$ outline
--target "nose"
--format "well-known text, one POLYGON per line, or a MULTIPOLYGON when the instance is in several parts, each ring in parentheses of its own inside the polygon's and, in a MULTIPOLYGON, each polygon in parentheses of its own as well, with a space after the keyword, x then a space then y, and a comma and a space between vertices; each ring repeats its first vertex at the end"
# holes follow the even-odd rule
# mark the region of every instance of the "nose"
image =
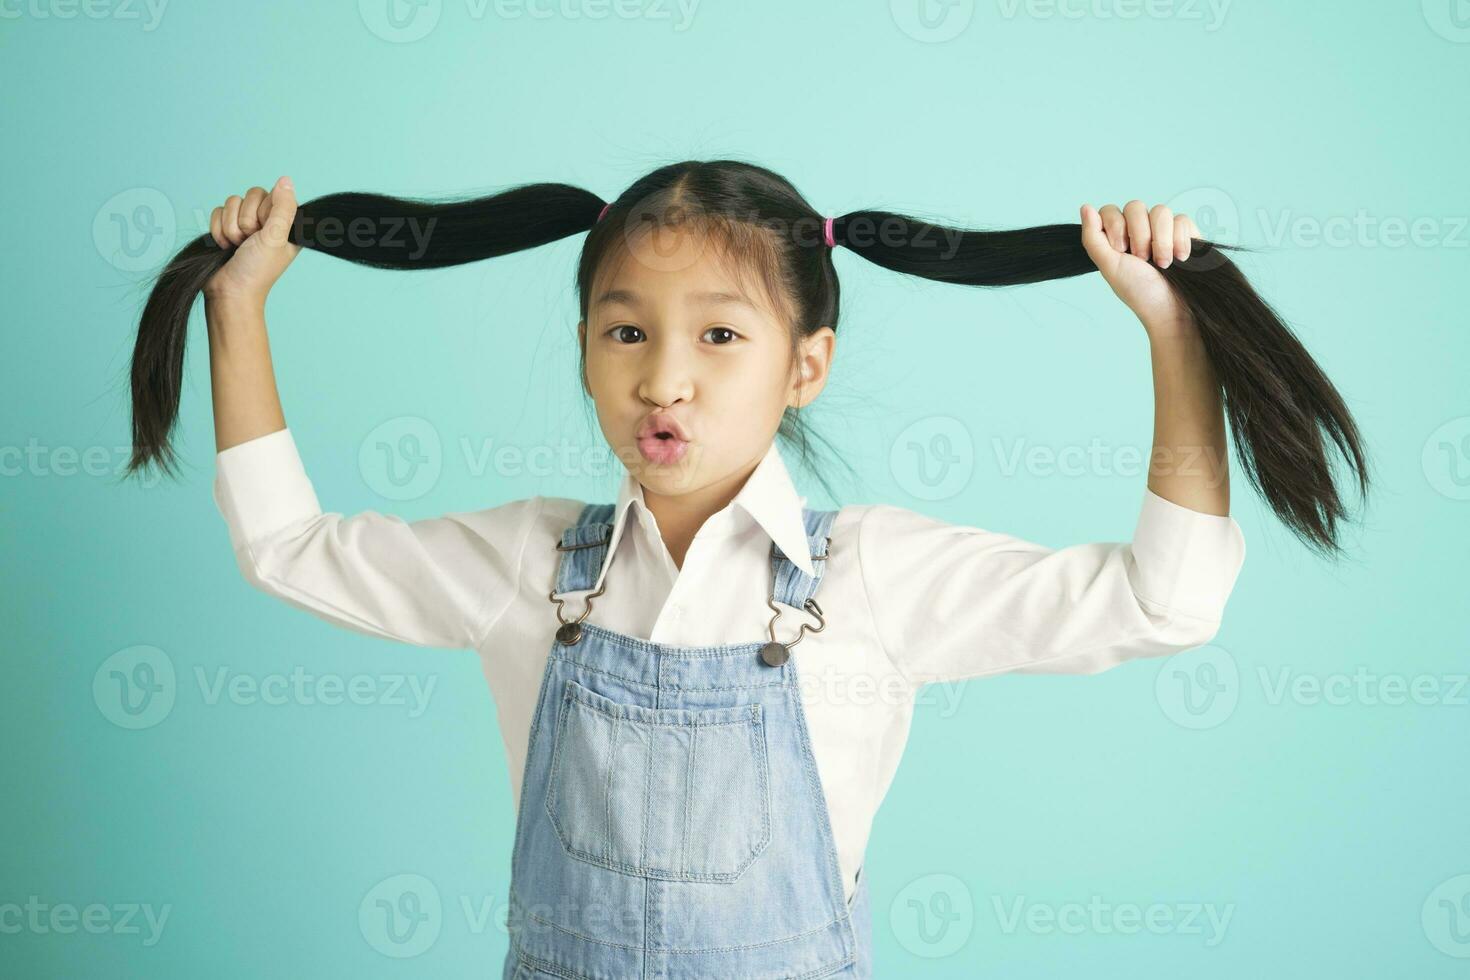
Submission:
POLYGON ((676 345, 664 344, 649 344, 651 349, 645 360, 638 388, 638 396, 646 402, 664 407, 687 400, 692 396, 693 382, 689 366, 676 345))

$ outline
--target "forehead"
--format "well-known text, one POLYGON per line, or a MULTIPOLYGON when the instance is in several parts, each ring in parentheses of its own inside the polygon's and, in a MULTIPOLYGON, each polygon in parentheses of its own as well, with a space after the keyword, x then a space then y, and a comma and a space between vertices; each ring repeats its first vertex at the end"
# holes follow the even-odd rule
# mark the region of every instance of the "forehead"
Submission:
POLYGON ((691 230, 687 228, 658 230, 657 234, 626 235, 606 253, 594 276, 588 304, 589 315, 664 305, 699 306, 725 306, 744 309, 751 314, 778 322, 785 318, 783 301, 772 293, 769 272, 762 264, 760 250, 741 247, 745 243, 726 235, 691 230))

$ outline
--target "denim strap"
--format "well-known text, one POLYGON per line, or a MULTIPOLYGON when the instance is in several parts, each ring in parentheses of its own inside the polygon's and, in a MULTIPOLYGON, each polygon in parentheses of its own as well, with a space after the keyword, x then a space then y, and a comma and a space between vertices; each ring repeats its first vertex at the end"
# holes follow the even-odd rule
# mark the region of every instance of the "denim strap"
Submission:
POLYGON ((576 523, 563 531, 559 544, 564 548, 582 545, 588 546, 562 551, 556 581, 556 594, 592 589, 603 564, 613 527, 612 518, 615 504, 588 504, 584 507, 576 523))
POLYGON ((774 585, 773 592, 775 600, 797 609, 802 609, 807 601, 814 596, 825 570, 829 543, 828 536, 838 511, 821 511, 803 508, 803 519, 808 538, 808 546, 814 571, 810 576, 790 560, 773 541, 771 551, 774 585))
MULTIPOLYGON (((613 504, 586 504, 575 524, 564 530, 560 540, 562 550, 556 581, 556 594, 592 590, 604 562, 612 529, 613 504)), ((807 600, 814 596, 825 570, 829 532, 838 511, 821 511, 803 508, 803 517, 814 574, 808 575, 788 558, 773 541, 771 555, 775 600, 801 610, 807 600)))

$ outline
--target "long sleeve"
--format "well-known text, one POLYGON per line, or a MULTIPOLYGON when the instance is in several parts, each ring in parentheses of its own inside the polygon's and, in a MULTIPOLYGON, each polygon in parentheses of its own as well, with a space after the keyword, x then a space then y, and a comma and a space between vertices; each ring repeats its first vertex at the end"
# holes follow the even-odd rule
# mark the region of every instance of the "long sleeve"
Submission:
POLYGON ((535 497, 468 514, 453 514, 411 522, 370 510, 349 516, 323 512, 288 428, 228 448, 217 454, 214 500, 227 525, 238 567, 250 585, 327 621, 366 634, 421 646, 472 648, 516 593, 520 554, 542 500, 535 497))
POLYGON ((1216 633, 1244 559, 1246 546, 1234 518, 1192 511, 1147 490, 1131 543, 1087 543, 1056 549, 979 528, 945 523, 903 508, 876 504, 863 516, 859 534, 859 559, 879 638, 891 660, 914 686, 1000 673, 1096 673, 1132 659, 1168 654, 1207 643, 1216 633))

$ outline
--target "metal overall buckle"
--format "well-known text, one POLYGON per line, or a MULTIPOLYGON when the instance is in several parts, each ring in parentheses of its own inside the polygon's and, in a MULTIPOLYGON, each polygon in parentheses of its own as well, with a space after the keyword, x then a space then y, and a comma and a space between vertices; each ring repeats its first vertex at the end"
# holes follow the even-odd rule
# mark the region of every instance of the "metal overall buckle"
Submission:
MULTIPOLYGON (((775 602, 775 577, 773 572, 772 589, 767 601, 774 614, 768 624, 769 641, 760 649, 760 658, 766 665, 779 667, 789 660, 791 650, 808 632, 819 633, 827 626, 824 613, 814 597, 806 599, 802 607, 817 618, 818 626, 801 623, 797 636, 788 643, 777 641, 775 633, 775 625, 783 610, 775 602)), ((548 593, 549 600, 555 604, 557 617, 560 624, 555 635, 558 642, 569 646, 577 644, 583 636, 582 623, 592 611, 594 599, 602 595, 607 587, 607 580, 605 575, 602 586, 585 597, 586 607, 576 619, 568 621, 562 613, 566 599, 558 598, 554 589, 548 593)), ((568 546, 558 541, 556 549, 563 552, 606 545, 611 538, 568 546)), ((830 555, 831 536, 825 538, 827 553, 811 556, 811 561, 826 561, 830 555)))
MULTIPOLYGON (((816 616, 819 625, 814 627, 807 623, 802 623, 796 637, 788 643, 782 643, 776 640, 775 625, 783 610, 775 603, 774 580, 767 605, 775 612, 768 625, 769 642, 763 645, 760 652, 761 660, 769 666, 778 667, 789 661, 791 649, 809 632, 818 633, 825 629, 826 621, 820 606, 813 597, 806 600, 803 605, 804 609, 816 616)), ((830 553, 831 537, 826 537, 826 554, 810 556, 812 561, 826 561, 830 553)))
MULTIPOLYGON (((566 600, 558 598, 554 590, 549 593, 549 599, 556 605, 556 614, 560 624, 555 635, 557 640, 565 645, 574 645, 580 641, 583 632, 581 624, 591 612, 593 605, 593 600, 603 594, 607 586, 606 576, 602 586, 585 597, 586 609, 574 620, 567 620, 561 613, 566 600)), ((606 545, 611 537, 602 540, 567 546, 558 541, 556 549, 562 552, 606 545)))

